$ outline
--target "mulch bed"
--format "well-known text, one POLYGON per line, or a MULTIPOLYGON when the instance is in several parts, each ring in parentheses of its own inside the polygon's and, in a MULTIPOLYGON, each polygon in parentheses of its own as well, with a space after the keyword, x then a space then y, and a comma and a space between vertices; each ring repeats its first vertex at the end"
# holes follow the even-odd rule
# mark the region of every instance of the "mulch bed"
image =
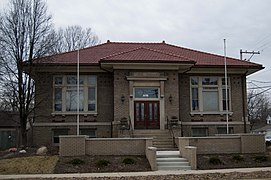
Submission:
POLYGON ((55 168, 55 173, 88 173, 109 172, 134 172, 147 171, 151 171, 150 165, 145 157, 146 156, 81 156, 79 157, 59 157, 59 160, 55 168), (127 164, 123 163, 123 160, 128 158, 134 160, 134 164, 127 164), (73 160, 77 161, 82 159, 83 163, 79 163, 74 165, 71 163, 73 160), (108 165, 99 165, 99 162, 103 162, 101 161, 105 161, 109 162, 108 165))
MULTIPOLYGON (((88 173, 111 172, 135 172, 152 171, 146 157, 142 156, 82 156, 78 157, 59 157, 59 160, 55 168, 55 174, 64 173, 88 173), (135 164, 127 164, 123 163, 124 158, 129 158, 134 160, 135 164), (105 160, 109 162, 107 166, 101 166, 97 165, 97 161, 105 160), (72 164, 71 161, 75 159, 83 160, 83 163, 79 164, 72 164)), ((202 155, 198 155, 197 160, 198 168, 199 170, 214 169, 239 168, 267 167, 271 167, 271 145, 267 150, 265 154, 250 154, 240 155, 234 154, 202 155), (255 160, 255 156, 265 156, 267 157, 266 161, 259 161, 255 160), (209 162, 211 158, 219 159, 221 163, 213 164, 209 162), (242 159, 237 159, 233 157, 238 155, 242 159)), ((27 148, 27 154, 11 153, 7 151, 0 151, 0 159, 18 157, 35 156, 37 148, 27 148)), ((51 148, 46 155, 57 155, 59 150, 55 148, 51 148)), ((256 173, 252 176, 257 178, 257 174, 266 176, 267 177, 271 177, 271 172, 264 172, 262 173, 256 173)), ((216 177, 227 176, 227 174, 222 175, 220 174, 211 174, 212 178, 216 179, 216 177)), ((209 175, 204 175, 203 179, 209 179, 209 175)), ((231 177, 236 175, 231 173, 231 177)), ((193 177, 197 177, 199 175, 193 175, 193 177)), ((182 178, 182 176, 178 176, 178 179, 182 178)), ((148 179, 146 176, 142 179, 148 179)), ((174 179, 175 175, 171 177, 174 179)), ((136 177, 130 177, 133 179, 136 177)), ((238 176, 241 174, 239 172, 238 176)))
POLYGON ((271 156, 267 153, 265 154, 247 154, 243 155, 235 154, 224 154, 212 155, 214 154, 206 155, 197 155, 197 163, 198 169, 202 170, 215 169, 219 169, 240 168, 244 168, 265 167, 271 167, 271 156), (220 163, 213 163, 209 161, 213 161, 210 159, 213 159, 217 161, 220 161, 220 163))

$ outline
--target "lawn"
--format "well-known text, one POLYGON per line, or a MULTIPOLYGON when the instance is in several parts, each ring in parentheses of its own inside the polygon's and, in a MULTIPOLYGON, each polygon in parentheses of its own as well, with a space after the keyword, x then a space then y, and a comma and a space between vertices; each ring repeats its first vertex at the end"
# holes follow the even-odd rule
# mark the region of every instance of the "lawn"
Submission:
POLYGON ((8 159, 4 159, 0 160, 0 174, 47 174, 54 173, 54 169, 58 161, 58 156, 30 156, 28 157, 19 157, 8 159))

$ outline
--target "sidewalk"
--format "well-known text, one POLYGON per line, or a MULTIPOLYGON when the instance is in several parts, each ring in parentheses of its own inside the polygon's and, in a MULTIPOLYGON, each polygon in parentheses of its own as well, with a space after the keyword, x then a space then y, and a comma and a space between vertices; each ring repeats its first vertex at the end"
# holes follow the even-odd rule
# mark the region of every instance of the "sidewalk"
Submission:
MULTIPOLYGON (((207 170, 189 170, 169 171, 159 171, 139 172, 129 172, 109 173, 85 173, 79 174, 81 173, 71 174, 34 174, 14 175, 0 175, 0 179, 26 179, 30 178, 30 179, 51 178, 77 178, 75 179, 84 178, 93 178, 98 177, 96 178, 103 177, 127 177, 148 176, 152 176, 179 175, 189 175, 196 174, 194 175, 201 174, 224 173, 231 173, 235 172, 242 173, 249 173, 262 171, 263 172, 271 171, 271 167, 264 167, 262 168, 249 168, 231 169, 227 169, 207 170)), ((271 180, 271 176, 270 179, 271 180)))

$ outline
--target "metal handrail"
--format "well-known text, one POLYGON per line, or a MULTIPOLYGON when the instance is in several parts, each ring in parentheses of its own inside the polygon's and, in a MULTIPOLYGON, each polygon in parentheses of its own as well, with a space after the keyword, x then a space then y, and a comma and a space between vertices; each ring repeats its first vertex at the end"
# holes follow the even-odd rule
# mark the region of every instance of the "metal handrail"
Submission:
POLYGON ((171 124, 169 124, 169 119, 167 115, 167 126, 171 135, 172 135, 172 141, 174 148, 175 146, 175 137, 174 132, 172 128, 171 124))
POLYGON ((129 131, 130 137, 131 137, 135 136, 133 134, 133 130, 132 126, 131 117, 129 115, 129 131))

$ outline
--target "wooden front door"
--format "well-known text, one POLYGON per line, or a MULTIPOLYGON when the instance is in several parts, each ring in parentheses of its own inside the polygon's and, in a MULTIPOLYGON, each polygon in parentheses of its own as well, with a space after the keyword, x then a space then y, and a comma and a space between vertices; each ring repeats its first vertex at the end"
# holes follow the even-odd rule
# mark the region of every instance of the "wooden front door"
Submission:
POLYGON ((134 119, 135 129, 160 129, 160 110, 159 101, 135 101, 134 104, 134 119))

